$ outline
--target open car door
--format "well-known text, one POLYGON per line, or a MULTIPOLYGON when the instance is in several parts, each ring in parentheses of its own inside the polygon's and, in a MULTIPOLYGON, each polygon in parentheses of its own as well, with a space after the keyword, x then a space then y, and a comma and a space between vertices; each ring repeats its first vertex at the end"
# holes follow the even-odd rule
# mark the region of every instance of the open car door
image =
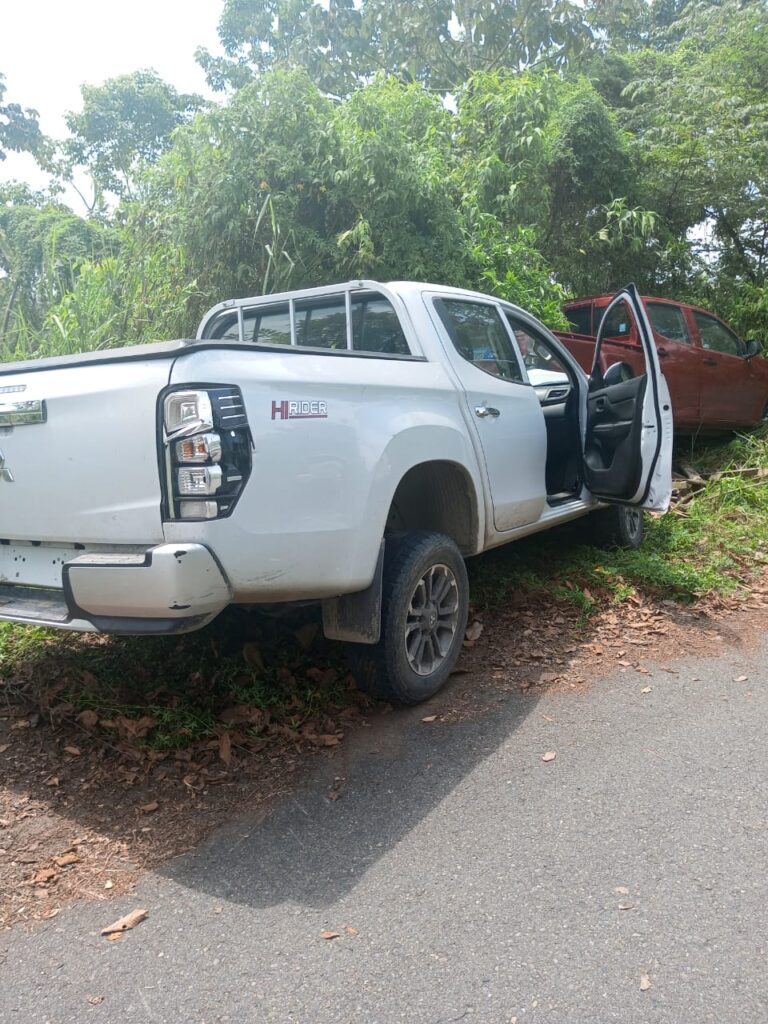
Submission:
POLYGON ((588 386, 584 435, 584 482, 588 490, 602 502, 625 504, 665 512, 670 502, 673 422, 669 391, 661 369, 651 326, 635 285, 629 285, 616 294, 605 310, 596 339, 593 364, 588 386), (628 364, 616 364, 603 372, 600 368, 603 328, 611 311, 622 303, 626 308, 622 311, 635 320, 645 359, 645 373, 635 376, 628 364))

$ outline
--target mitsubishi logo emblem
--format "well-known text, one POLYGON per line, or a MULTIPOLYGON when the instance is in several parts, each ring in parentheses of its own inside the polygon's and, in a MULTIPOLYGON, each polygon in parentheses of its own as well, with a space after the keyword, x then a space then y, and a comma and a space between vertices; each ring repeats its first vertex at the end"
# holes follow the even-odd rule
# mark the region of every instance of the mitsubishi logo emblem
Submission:
POLYGON ((14 482, 14 477, 10 469, 6 467, 4 454, 0 450, 0 481, 14 482))

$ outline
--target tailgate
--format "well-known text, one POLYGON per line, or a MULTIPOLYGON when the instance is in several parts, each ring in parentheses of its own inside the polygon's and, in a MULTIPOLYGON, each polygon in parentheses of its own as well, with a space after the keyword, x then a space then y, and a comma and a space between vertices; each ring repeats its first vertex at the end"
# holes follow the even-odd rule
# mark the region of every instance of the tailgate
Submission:
POLYGON ((0 373, 0 541, 140 544, 162 540, 161 497, 156 434, 158 393, 167 385, 172 359, 111 359, 106 355, 102 361, 72 366, 60 365, 28 371, 0 373), (27 410, 27 422, 19 423, 19 413, 27 410))

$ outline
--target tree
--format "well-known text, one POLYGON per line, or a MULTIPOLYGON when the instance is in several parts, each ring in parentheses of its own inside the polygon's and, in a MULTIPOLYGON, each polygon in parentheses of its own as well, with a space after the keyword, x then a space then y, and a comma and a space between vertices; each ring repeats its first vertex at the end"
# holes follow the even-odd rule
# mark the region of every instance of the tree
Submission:
POLYGON ((436 0, 427 4, 420 0, 328 0, 225 0, 218 32, 226 57, 216 58, 203 48, 197 53, 213 87, 240 86, 252 75, 283 64, 303 67, 323 92, 340 97, 345 96, 380 72, 393 75, 407 83, 418 82, 442 92, 452 92, 476 71, 523 67, 547 58, 557 62, 581 51, 592 42, 592 32, 584 6, 574 0, 436 0))
POLYGON ((79 166, 87 168, 94 181, 94 207, 106 191, 124 199, 131 199, 136 195, 137 182, 143 170, 169 148, 172 133, 178 126, 187 122, 204 104, 202 97, 179 93, 152 70, 140 70, 130 74, 111 79, 98 86, 86 85, 82 86, 83 108, 81 112, 68 114, 66 120, 71 136, 64 144, 64 153, 70 167, 79 166))
POLYGON ((23 108, 17 103, 3 103, 6 90, 4 74, 0 73, 0 160, 5 160, 8 151, 40 153, 44 145, 44 137, 39 127, 37 111, 27 108, 23 108))
POLYGON ((19 340, 37 331, 42 325, 50 308, 75 287, 80 267, 88 260, 103 258, 113 245, 109 230, 76 216, 71 210, 21 186, 0 186, 0 351, 7 357, 17 351, 19 340))
MULTIPOLYGON (((684 32, 673 22, 671 36, 681 35, 681 42, 667 49, 641 51, 630 58, 636 75, 625 91, 628 102, 621 118, 634 136, 633 149, 640 163, 641 186, 648 206, 655 210, 668 239, 662 248, 653 287, 681 296, 681 291, 715 302, 723 313, 747 291, 758 296, 766 283, 768 272, 768 31, 763 4, 724 0, 686 7, 681 16, 684 32)), ((744 309, 740 306, 740 318, 744 323, 744 309)))

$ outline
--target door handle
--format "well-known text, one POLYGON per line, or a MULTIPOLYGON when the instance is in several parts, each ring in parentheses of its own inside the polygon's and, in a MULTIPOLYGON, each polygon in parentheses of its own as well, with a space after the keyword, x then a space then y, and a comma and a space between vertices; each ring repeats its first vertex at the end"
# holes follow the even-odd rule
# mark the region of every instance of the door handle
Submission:
POLYGON ((604 412, 606 405, 606 401, 603 397, 597 399, 595 404, 595 408, 597 412, 604 412))
POLYGON ((496 408, 483 406, 475 406, 475 414, 480 418, 493 417, 497 417, 500 415, 500 411, 496 408))
POLYGON ((714 358, 706 357, 701 361, 706 365, 716 366, 717 362, 714 358))
POLYGON ((663 347, 659 347, 658 346, 657 351, 660 357, 665 357, 669 355, 669 353, 667 349, 663 347))

